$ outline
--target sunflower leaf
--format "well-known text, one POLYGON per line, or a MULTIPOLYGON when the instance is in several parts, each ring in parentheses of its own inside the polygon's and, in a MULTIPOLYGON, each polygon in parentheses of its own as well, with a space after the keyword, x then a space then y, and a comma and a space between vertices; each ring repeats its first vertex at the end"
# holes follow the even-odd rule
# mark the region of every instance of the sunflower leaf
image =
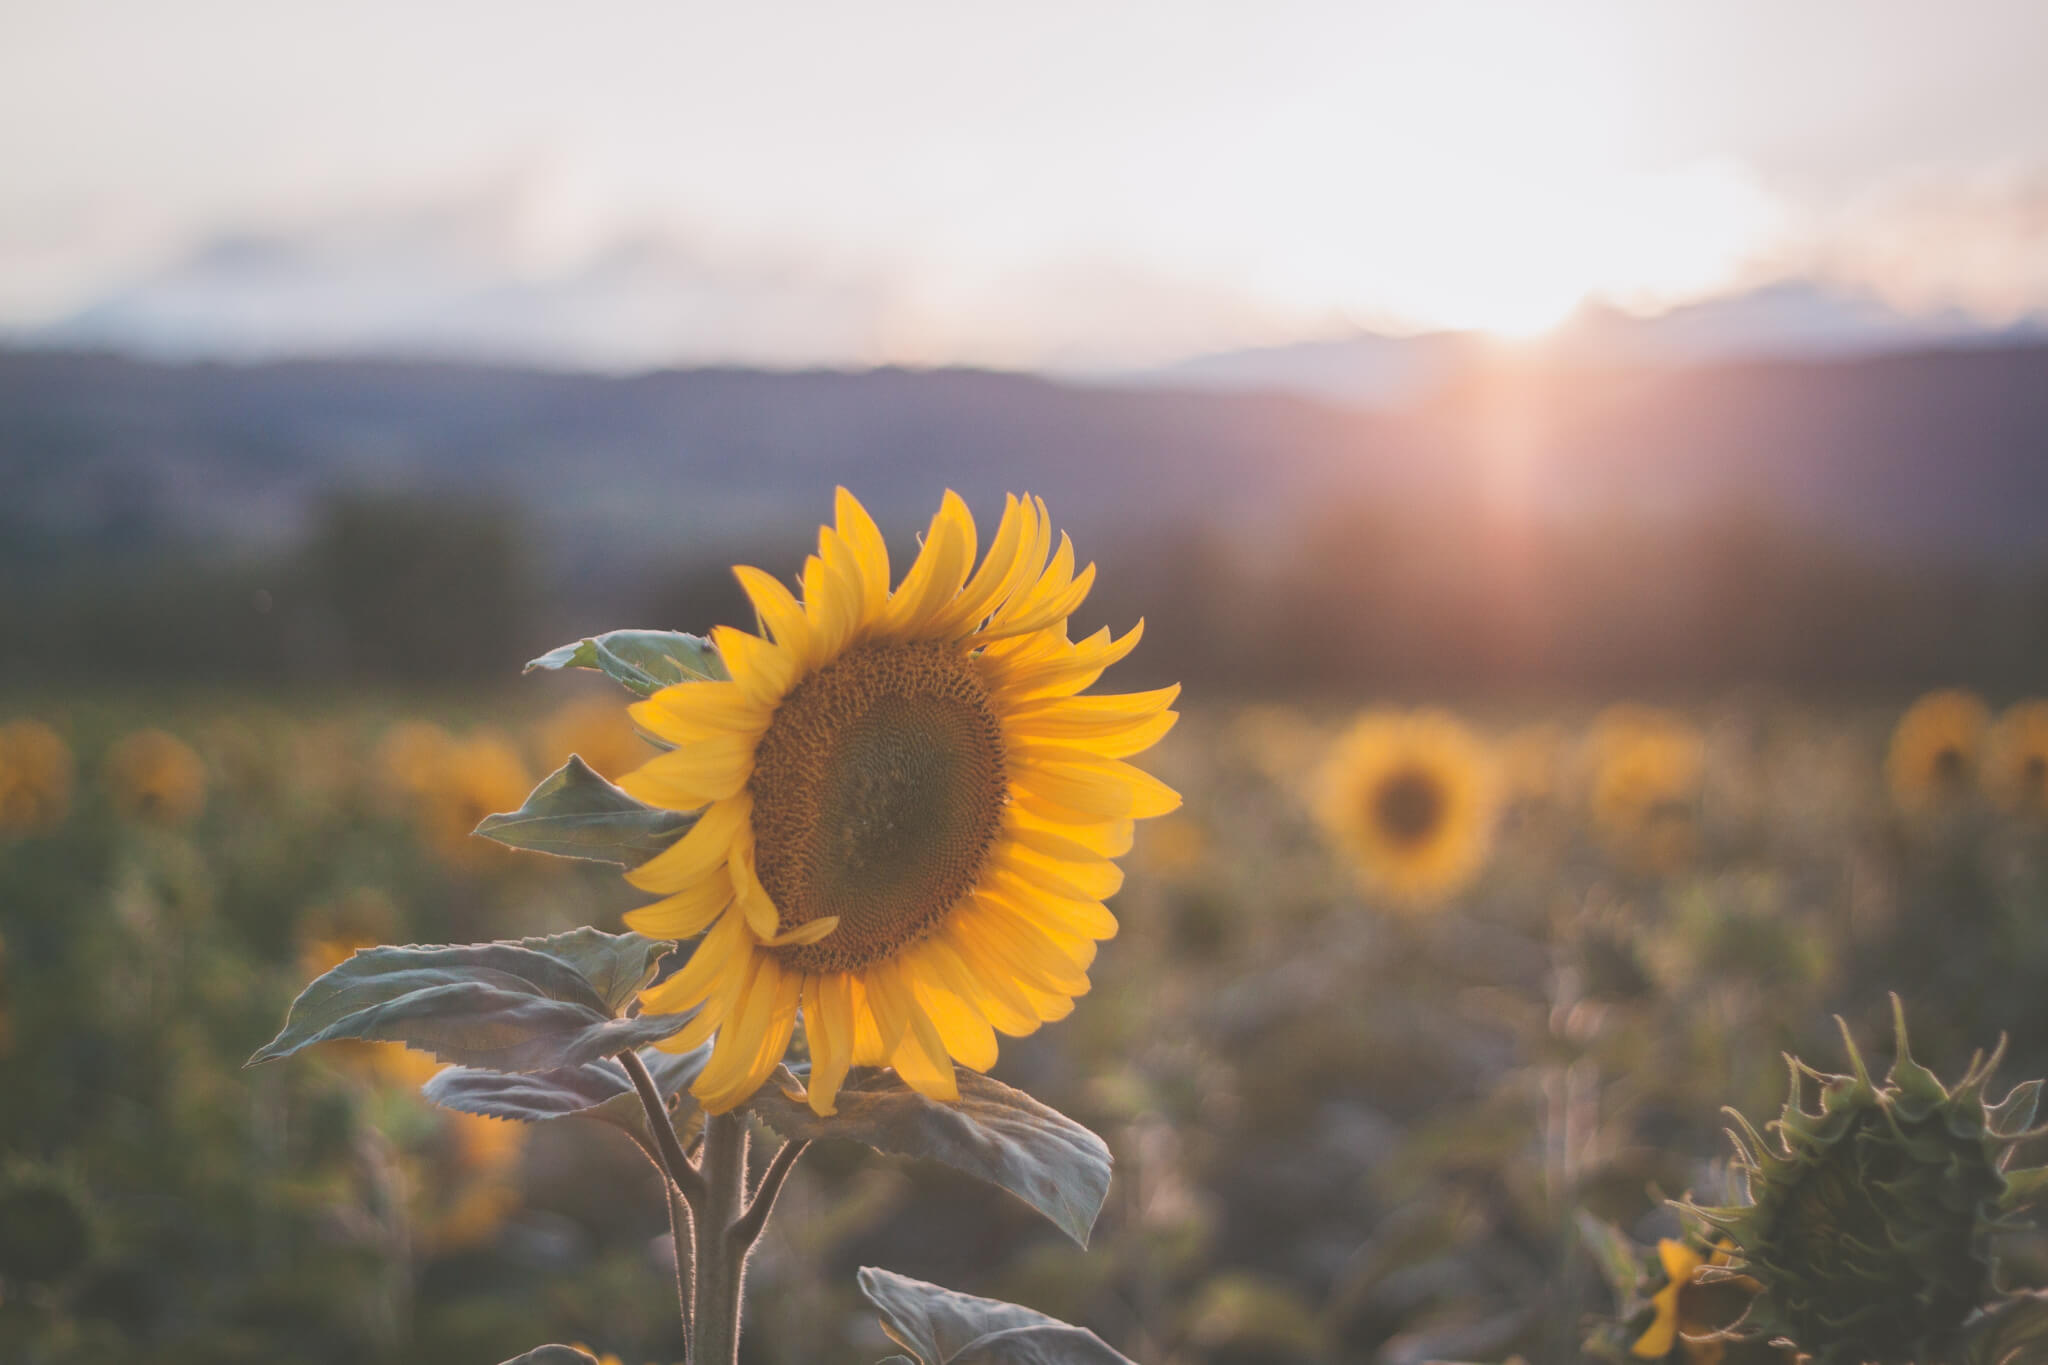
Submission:
POLYGON ((561 646, 529 662, 523 670, 577 668, 599 670, 642 697, 679 682, 725 680, 730 676, 716 650, 707 639, 679 632, 636 630, 618 630, 561 646))
POLYGON ((1021 1092, 976 1072, 960 1071, 958 1104, 932 1101, 905 1085, 893 1071, 862 1069, 851 1073, 838 1092, 836 1116, 819 1118, 801 1097, 795 1077, 780 1070, 749 1102, 755 1113, 785 1138, 843 1139, 861 1142, 885 1154, 929 1158, 997 1185, 1029 1203, 1083 1247, 1107 1193, 1113 1160, 1105 1143, 1087 1128, 1021 1092))
POLYGON ((1128 1358, 1110 1348, 1093 1333, 1021 1306, 963 1294, 873 1267, 863 1267, 858 1275, 861 1292, 875 1307, 890 1338, 914 1356, 918 1365, 1132 1365, 1128 1358))
POLYGON ((358 952, 308 985, 291 1007, 282 1032, 250 1058, 250 1065, 290 1055, 313 1043, 341 1039, 400 1042, 462 1066, 521 1073, 571 1068, 670 1036, 687 1021, 684 1015, 618 1017, 619 1012, 651 977, 657 961, 673 945, 632 934, 614 935, 583 929, 546 938, 459 946, 379 947, 358 952))
POLYGON ((473 833, 513 847, 559 856, 611 863, 627 867, 639 865, 668 847, 694 824, 698 815, 647 806, 602 777, 574 754, 565 765, 534 788, 518 811, 488 815, 473 833))
MULTIPOLYGON (((578 1066, 528 1074, 513 1074, 456 1066, 441 1070, 421 1088, 425 1097, 442 1107, 490 1117, 531 1123, 573 1116, 606 1123, 622 1130, 651 1153, 651 1135, 642 1104, 623 1065, 610 1057, 578 1066)), ((639 1053, 663 1098, 678 1106, 670 1111, 681 1120, 697 1107, 686 1092, 711 1052, 708 1044, 681 1055, 649 1048, 639 1053)))

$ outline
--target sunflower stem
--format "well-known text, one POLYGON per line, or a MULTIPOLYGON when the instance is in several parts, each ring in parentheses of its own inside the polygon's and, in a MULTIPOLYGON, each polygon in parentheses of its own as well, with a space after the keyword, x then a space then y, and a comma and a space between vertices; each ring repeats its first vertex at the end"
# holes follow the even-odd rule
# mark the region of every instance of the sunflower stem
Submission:
POLYGON ((759 1240, 784 1182, 809 1144, 807 1140, 794 1140, 783 1143, 756 1185, 748 1206, 732 1229, 733 1240, 741 1247, 749 1249, 759 1240))
POLYGON ((745 1264, 751 1244, 740 1240, 745 1206, 749 1136, 744 1116, 738 1114, 707 1115, 703 1146, 703 1201, 695 1206, 697 1236, 691 1365, 736 1365, 745 1264))
POLYGON ((665 1104, 651 1075, 637 1054, 629 1050, 619 1054, 618 1059, 629 1074, 641 1101, 669 1180, 695 1210, 702 1204, 705 1192, 705 1181, 683 1150, 665 1104))

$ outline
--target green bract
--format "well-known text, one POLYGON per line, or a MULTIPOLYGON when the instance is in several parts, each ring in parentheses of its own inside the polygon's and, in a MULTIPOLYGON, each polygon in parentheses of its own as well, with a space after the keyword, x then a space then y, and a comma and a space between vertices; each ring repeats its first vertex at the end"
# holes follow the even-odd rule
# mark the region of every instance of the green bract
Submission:
POLYGON ((1729 1272, 1751 1275, 1763 1287, 1742 1327, 1748 1335, 1790 1339, 1818 1365, 1904 1365, 1949 1359, 1971 1314, 1996 1297, 1991 1236, 2042 1185, 2044 1169, 2008 1170, 2013 1147, 2028 1134, 2042 1083, 2022 1083, 1998 1106, 1988 1105, 1983 1091, 2004 1050, 1978 1057, 1951 1091, 1910 1055, 1902 1007, 1895 995, 1896 1059, 1882 1086, 1874 1082, 1844 1027, 1852 1069, 1849 1075, 1825 1075, 1792 1058, 1789 1098, 1768 1139, 1732 1109, 1741 1133, 1732 1136, 1751 1200, 1746 1206, 1686 1208, 1732 1240, 1740 1254, 1729 1272), (1803 1107, 1806 1078, 1820 1084, 1820 1112, 1803 1107))

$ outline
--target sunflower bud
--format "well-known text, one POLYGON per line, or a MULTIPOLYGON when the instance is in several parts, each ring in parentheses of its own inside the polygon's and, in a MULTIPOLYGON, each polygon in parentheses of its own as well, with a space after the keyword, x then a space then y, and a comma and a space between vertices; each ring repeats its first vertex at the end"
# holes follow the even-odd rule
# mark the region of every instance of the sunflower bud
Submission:
POLYGON ((2031 1121, 2042 1082, 2018 1085, 2000 1105, 1987 1106, 1983 1091, 2004 1050, 1978 1057, 1952 1091, 1910 1055, 1902 1007, 1895 995, 1896 1059, 1882 1086, 1874 1083, 1844 1026, 1853 1073, 1827 1076, 1791 1058, 1791 1094, 1768 1139, 1731 1109, 1741 1133, 1731 1133, 1751 1201, 1745 1206, 1688 1209, 1739 1248, 1728 1272, 1752 1277, 1762 1289, 1743 1325, 1753 1335, 1790 1340, 1818 1365, 1897 1365, 1942 1358, 1968 1315, 1995 1296, 1991 1236, 2048 1175, 2043 1169, 2007 1170, 2012 1151, 2031 1121), (1820 1112, 1804 1108, 1805 1080, 1820 1085, 1820 1112))

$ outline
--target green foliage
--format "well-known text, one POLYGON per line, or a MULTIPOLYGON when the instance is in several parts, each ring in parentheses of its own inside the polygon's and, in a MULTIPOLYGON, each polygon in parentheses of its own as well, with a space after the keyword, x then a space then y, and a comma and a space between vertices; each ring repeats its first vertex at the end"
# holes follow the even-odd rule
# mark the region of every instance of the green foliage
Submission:
POLYGON ((959 1293, 869 1266, 859 1272, 859 1287, 881 1316, 884 1330, 921 1365, 1131 1365, 1127 1358, 1109 1348, 1094 1334, 1021 1306, 959 1293))
POLYGON ((2033 1365, 2048 1358, 2048 1291, 2014 1294, 1975 1318, 1965 1326, 1958 1365, 2033 1365))
POLYGON ((683 1026, 687 1016, 619 1016, 672 945, 632 934, 616 935, 582 929, 545 938, 464 946, 381 947, 360 951, 310 984, 292 1005, 283 1031, 249 1060, 253 1064, 288 1056, 314 1043, 346 1039, 401 1042, 459 1065, 514 1072, 539 1072, 574 1067, 670 1036, 683 1026))
MULTIPOLYGON (((457 1066, 445 1068, 427 1081, 422 1093, 435 1104, 462 1112, 521 1122, 537 1122, 572 1116, 605 1123, 623 1130, 650 1154, 655 1148, 643 1105, 623 1065, 609 1057, 568 1068, 521 1074, 457 1066)), ((650 1048, 639 1054, 678 1123, 696 1108, 687 1091, 711 1053, 708 1044, 681 1055, 650 1048)))
POLYGON ((707 639, 681 632, 618 630, 562 646, 530 661, 524 670, 577 668, 597 670, 642 696, 648 696, 664 687, 681 682, 725 680, 730 676, 716 650, 707 639))
POLYGON ((669 846, 695 824, 697 815, 647 806, 600 776, 579 757, 572 755, 563 767, 536 786, 517 812, 490 815, 477 826, 475 833, 511 847, 571 858, 635 867, 669 846))
POLYGON ((50 1284, 80 1271, 93 1253, 93 1230, 82 1192, 70 1181, 52 1172, 23 1165, 0 1176, 0 1284, 50 1284))
POLYGON ((1084 1247, 1108 1191, 1112 1161, 1108 1146, 1093 1132, 1024 1093, 976 1072, 960 1072, 958 1104, 934 1102, 909 1088, 892 1071, 861 1069, 850 1072, 838 1095, 838 1114, 820 1119, 797 1094, 795 1078, 784 1070, 771 1077, 749 1104, 752 1110, 785 1138, 856 1140, 886 1154, 933 1159, 1008 1190, 1043 1214, 1084 1247))

